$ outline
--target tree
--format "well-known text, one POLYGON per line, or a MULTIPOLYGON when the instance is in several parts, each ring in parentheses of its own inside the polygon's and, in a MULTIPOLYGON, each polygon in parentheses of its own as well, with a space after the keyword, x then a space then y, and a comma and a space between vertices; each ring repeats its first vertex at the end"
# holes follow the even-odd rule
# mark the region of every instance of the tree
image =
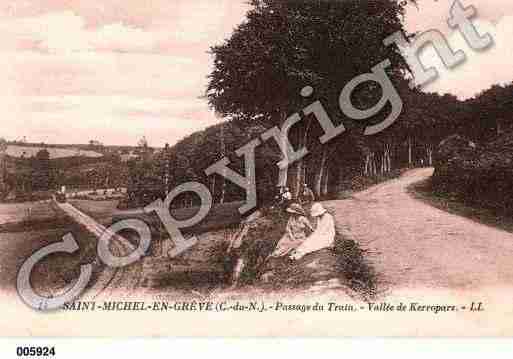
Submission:
POLYGON ((141 149, 144 150, 148 149, 149 145, 148 146, 148 142, 145 136, 143 136, 138 142, 137 146, 141 149))
POLYGON ((52 186, 51 170, 50 155, 48 151, 44 148, 37 152, 32 162, 32 186, 33 190, 45 191, 50 189, 52 186))
POLYGON ((505 85, 494 85, 490 88, 478 94, 473 98, 466 102, 468 109, 468 117, 470 121, 462 126, 462 132, 472 139, 479 141, 489 141, 494 139, 506 130, 510 130, 513 126, 511 114, 511 110, 513 103, 513 82, 505 85))
MULTIPOLYGON (((308 99, 298 95, 307 84, 313 87, 315 99, 321 99, 332 117, 347 122, 338 109, 338 98, 341 90, 350 80, 361 74, 370 72, 371 68, 388 58, 392 65, 386 71, 395 82, 404 81, 404 72, 409 68, 396 47, 383 45, 383 39, 396 31, 404 31, 402 21, 403 7, 395 1, 389 0, 364 1, 358 0, 336 1, 282 0, 251 0, 252 8, 247 15, 247 20, 236 28, 230 38, 221 45, 211 48, 214 59, 214 67, 207 90, 209 102, 219 114, 235 118, 262 119, 271 125, 283 125, 288 116, 313 102, 312 98, 308 99)), ((364 108, 380 95, 380 89, 375 86, 363 86, 355 95, 355 104, 365 104, 364 108)), ((308 121, 304 121, 291 133, 292 141, 297 145, 308 141, 308 131, 315 130, 308 121)), ((294 173, 294 179, 281 176, 293 188, 304 179, 305 169, 301 161, 288 171, 294 173)), ((328 176, 329 161, 321 155, 322 166, 318 167, 318 177, 328 176)), ((325 148, 318 148, 323 153, 334 152, 325 148)), ((363 125, 354 123, 352 127, 363 125)))
POLYGON ((89 148, 92 150, 102 150, 104 146, 100 141, 96 140, 90 140, 89 143, 89 148))

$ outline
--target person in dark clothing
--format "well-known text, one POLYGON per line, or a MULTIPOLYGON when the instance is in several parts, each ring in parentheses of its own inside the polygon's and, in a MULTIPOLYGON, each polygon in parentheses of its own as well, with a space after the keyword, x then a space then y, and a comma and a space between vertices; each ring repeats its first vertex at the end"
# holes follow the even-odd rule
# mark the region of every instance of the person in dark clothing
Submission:
POLYGON ((304 183, 301 188, 299 198, 299 200, 302 205, 309 204, 313 203, 316 200, 314 192, 310 189, 306 183, 304 183))
POLYGON ((275 197, 275 201, 278 206, 284 211, 289 207, 289 205, 293 203, 293 196, 288 187, 280 187, 279 192, 279 194, 275 197))

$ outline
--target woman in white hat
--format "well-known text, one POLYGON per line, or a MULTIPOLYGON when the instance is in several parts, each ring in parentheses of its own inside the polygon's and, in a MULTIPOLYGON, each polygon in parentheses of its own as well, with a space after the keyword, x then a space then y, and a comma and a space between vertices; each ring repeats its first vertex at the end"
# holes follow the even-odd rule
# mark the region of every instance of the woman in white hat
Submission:
POLYGON ((312 207, 311 212, 311 216, 317 219, 317 225, 315 231, 299 246, 291 253, 290 257, 296 260, 301 258, 305 255, 322 249, 334 246, 336 234, 335 223, 333 216, 319 203, 315 203, 312 207))
POLYGON ((309 220, 305 211, 301 205, 294 203, 289 206, 286 210, 290 215, 286 228, 286 233, 279 241, 276 248, 271 255, 271 257, 279 257, 287 255, 297 247, 303 243, 309 234, 313 232, 314 230, 309 220))

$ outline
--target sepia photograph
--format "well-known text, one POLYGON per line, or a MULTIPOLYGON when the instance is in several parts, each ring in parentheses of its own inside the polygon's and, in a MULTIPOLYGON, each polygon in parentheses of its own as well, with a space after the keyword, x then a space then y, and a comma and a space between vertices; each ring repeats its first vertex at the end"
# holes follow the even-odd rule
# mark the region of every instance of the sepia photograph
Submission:
MULTIPOLYGON (((420 337, 484 337, 513 335, 513 51, 513 3, 506 0, 111 0, 96 2, 79 0, 4 0, 0 5, 0 96, 3 106, 0 142, 0 307, 4 319, 0 324, 0 337, 167 337, 350 337, 393 336, 420 337)), ((17 356, 33 355, 22 347, 17 356)), ((51 356, 49 347, 37 355, 51 356)))

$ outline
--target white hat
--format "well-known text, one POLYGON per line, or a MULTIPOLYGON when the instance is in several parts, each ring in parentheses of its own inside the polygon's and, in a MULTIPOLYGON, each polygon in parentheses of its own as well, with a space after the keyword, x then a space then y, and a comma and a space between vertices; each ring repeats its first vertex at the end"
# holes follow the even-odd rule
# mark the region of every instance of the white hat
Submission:
POLYGON ((323 205, 319 203, 314 203, 311 209, 311 213, 312 217, 319 217, 326 213, 327 211, 323 206, 323 205))

